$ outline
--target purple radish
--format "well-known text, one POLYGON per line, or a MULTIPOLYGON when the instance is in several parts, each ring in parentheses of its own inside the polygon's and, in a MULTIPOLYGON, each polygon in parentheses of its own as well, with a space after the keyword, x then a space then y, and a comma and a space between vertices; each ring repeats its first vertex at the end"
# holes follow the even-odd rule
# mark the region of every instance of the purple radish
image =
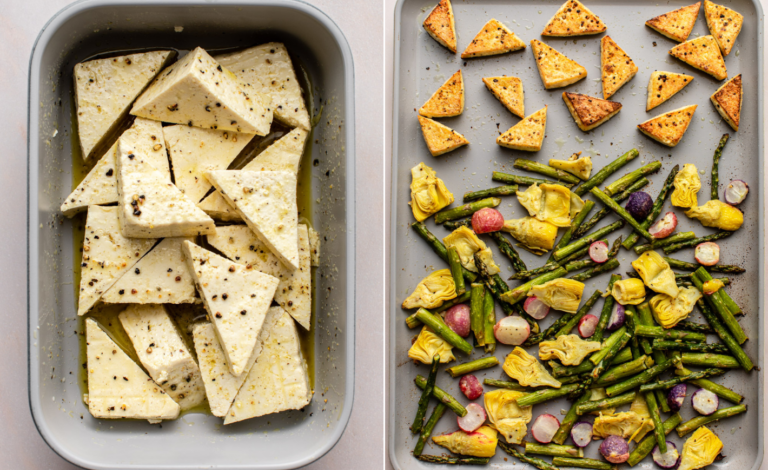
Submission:
POLYGON ((444 321, 449 328, 457 334, 463 337, 467 337, 470 332, 470 307, 465 304, 459 304, 450 308, 445 314, 444 321))
POLYGON ((699 413, 706 416, 713 414, 718 409, 719 403, 718 397, 712 392, 704 389, 700 389, 692 394, 692 407, 699 413))
POLYGON ((523 309, 527 313, 533 318, 537 320, 542 320, 548 315, 550 311, 550 307, 534 296, 530 296, 532 297, 528 297, 524 303, 523 309))
POLYGON ((617 330, 624 324, 625 320, 625 310, 623 306, 617 302, 615 302, 607 325, 605 330, 612 331, 617 330))
POLYGON ((619 436, 613 435, 609 435, 601 444, 599 448, 600 452, 607 461, 611 463, 618 464, 626 462, 629 457, 629 447, 626 441, 619 436))
POLYGON ((667 397, 667 402, 669 406, 672 411, 679 411, 684 403, 686 397, 687 391, 687 386, 684 382, 675 386, 668 392, 667 397))
POLYGON ((630 193, 626 207, 627 212, 637 221, 641 221, 645 219, 651 211, 653 206, 653 200, 650 195, 641 191, 630 193))
POLYGON ((480 428, 486 422, 486 413, 483 407, 475 403, 471 403, 466 406, 467 414, 462 417, 457 417, 457 421, 459 428, 466 432, 473 432, 480 428))
POLYGON ((724 198, 726 203, 733 205, 738 205, 744 201, 747 196, 749 192, 749 188, 746 182, 739 180, 732 180, 726 188, 724 192, 724 198))
POLYGON ((666 441, 667 453, 662 454, 658 446, 655 446, 652 452, 653 461, 660 467, 666 469, 672 469, 678 467, 681 459, 681 456, 674 443, 670 441, 666 441))
POLYGON ((591 244, 589 248, 589 255, 592 261, 596 263, 605 263, 608 259, 609 248, 607 243, 603 241, 596 241, 591 244))
POLYGON ((470 400, 474 400, 480 397, 483 393, 483 389, 482 385, 479 381, 476 376, 470 374, 462 377, 459 384, 461 392, 470 400))
POLYGON ((668 212, 659 220, 648 229, 649 233, 654 236, 655 239, 662 239, 671 235, 677 226, 678 222, 675 212, 668 212))
POLYGON ((578 447, 582 448, 587 446, 591 442, 593 434, 593 428, 592 424, 588 422, 581 421, 574 424, 571 430, 571 437, 574 444, 578 447))
POLYGON ((522 317, 514 315, 502 318, 494 327, 494 336, 500 343, 508 345, 513 345, 517 346, 523 344, 528 338, 530 334, 530 325, 522 317))
POLYGON ((531 428, 531 433, 536 441, 542 444, 546 444, 550 443, 560 426, 559 420, 554 416, 550 414, 542 414, 536 418, 531 428))
POLYGON ((719 262, 720 254, 720 248, 718 244, 713 242, 705 242, 696 246, 694 254, 697 262, 704 266, 711 266, 715 265, 719 262))
POLYGON ((587 314, 579 320, 578 327, 578 331, 581 337, 586 338, 591 337, 594 333, 597 326, 599 320, 595 315, 587 314))

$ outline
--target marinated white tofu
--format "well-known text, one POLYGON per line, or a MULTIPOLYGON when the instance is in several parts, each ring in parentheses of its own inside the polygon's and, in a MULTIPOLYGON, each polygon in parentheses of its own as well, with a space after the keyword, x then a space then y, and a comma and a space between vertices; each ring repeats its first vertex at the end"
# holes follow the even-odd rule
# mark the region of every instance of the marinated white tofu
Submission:
POLYGON ((88 380, 88 409, 95 418, 120 418, 147 419, 151 421, 175 419, 179 416, 180 406, 170 397, 124 352, 92 318, 86 318, 86 344, 88 380))
POLYGON ((237 221, 242 221, 242 219, 235 209, 223 198, 217 189, 202 200, 198 205, 198 207, 211 217, 217 220, 232 222, 237 221))
POLYGON ((79 296, 78 315, 84 315, 120 277, 129 270, 150 250, 157 240, 148 238, 142 239, 132 239, 126 238, 121 235, 118 219, 118 207, 89 206, 84 237, 79 296))
POLYGON ((292 127, 299 127, 310 130, 310 118, 302 95, 302 91, 294 70, 291 59, 285 46, 281 43, 274 42, 260 45, 238 52, 217 55, 215 59, 222 65, 233 72, 238 78, 254 87, 258 91, 271 97, 275 118, 292 127))
POLYGON ((93 60, 77 64, 74 69, 76 111, 78 122, 78 130, 83 159, 87 161, 98 155, 94 152, 118 126, 121 120, 128 112, 133 102, 162 69, 172 56, 172 51, 155 51, 110 58, 93 60))
MULTIPOLYGON (((231 374, 227 362, 225 353, 221 346, 212 324, 206 322, 195 324, 193 331, 194 344, 200 369, 205 386, 206 393, 211 411, 214 416, 224 418, 229 409, 235 396, 247 377, 246 372, 237 377, 231 374)), ((251 363, 247 365, 246 370, 249 370, 260 351, 260 346, 257 342, 257 349, 252 356, 251 363)))
POLYGON ((309 236, 309 240, 311 259, 311 267, 320 267, 320 240, 318 232, 311 227, 309 227, 308 232, 309 236))
POLYGON ((191 303, 195 301, 195 288, 193 279, 188 269, 182 247, 183 240, 192 240, 192 238, 165 238, 152 249, 147 255, 142 258, 113 285, 102 297, 103 301, 109 303, 161 304, 165 303, 172 304, 191 303))
POLYGON ((153 380, 184 410, 192 408, 203 402, 205 398, 205 388, 199 368, 169 315, 163 305, 131 305, 117 316, 132 343, 139 359, 153 380))
POLYGON ((132 238, 149 238, 186 237, 215 232, 214 222, 173 184, 168 179, 165 173, 157 168, 134 136, 123 135, 119 140, 116 158, 119 218, 121 231, 124 236, 132 238))
POLYGON ((164 140, 169 152, 172 163, 176 186, 191 200, 197 204, 213 186, 202 174, 209 171, 227 169, 230 164, 253 138, 254 134, 246 134, 229 131, 205 129, 180 125, 163 127, 164 140))
POLYGON ((228 70, 224 68, 204 50, 198 47, 162 72, 137 100, 131 110, 131 114, 154 120, 211 129, 227 130, 252 134, 265 135, 269 132, 272 120, 271 99, 241 81, 228 70))
POLYGON ((276 255, 287 268, 294 270, 299 268, 298 239, 298 215, 296 197, 297 180, 295 173, 283 171, 223 171, 207 172, 207 177, 230 205, 234 207, 246 223, 266 246, 276 255))
POLYGON ((264 327, 260 336, 261 350, 246 379, 235 398, 223 424, 229 424, 247 419, 288 410, 298 410, 309 404, 312 398, 306 364, 302 356, 297 328, 292 318, 281 307, 271 307, 267 316, 264 327))
POLYGON ((66 217, 71 217, 87 209, 88 205, 103 205, 117 202, 117 193, 115 169, 115 156, 117 148, 117 142, 115 142, 90 171, 71 194, 65 199, 60 209, 66 217))
POLYGON ((237 225, 218 227, 216 234, 207 236, 208 243, 233 261, 250 266, 254 269, 280 279, 275 295, 275 301, 299 323, 306 330, 310 330, 311 304, 311 261, 308 231, 306 225, 298 224, 299 246, 299 268, 292 271, 285 267, 279 259, 255 235, 247 226, 237 225))
POLYGON ((277 278, 248 268, 242 264, 236 263, 185 240, 183 245, 187 259, 188 266, 193 275, 209 316, 225 353, 230 372, 237 378, 247 372, 247 367, 251 363, 258 337, 279 282, 277 278))

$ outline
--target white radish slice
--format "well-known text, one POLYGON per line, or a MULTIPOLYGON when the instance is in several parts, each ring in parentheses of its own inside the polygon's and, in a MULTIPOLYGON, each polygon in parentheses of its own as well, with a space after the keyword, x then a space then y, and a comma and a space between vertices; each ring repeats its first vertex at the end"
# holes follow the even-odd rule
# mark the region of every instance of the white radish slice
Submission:
POLYGON ((694 252, 696 261, 700 264, 706 266, 713 266, 719 262, 720 254, 720 248, 718 244, 713 242, 705 242, 697 245, 694 252))
POLYGON ((535 440, 540 443, 545 444, 550 443, 560 426, 559 420, 554 416, 550 414, 543 414, 538 416, 532 425, 531 432, 535 440))
POLYGON ((519 346, 523 344, 528 338, 530 334, 530 326, 526 320, 519 316, 515 315, 502 318, 494 327, 494 337, 502 344, 519 346))
POLYGON ((744 201, 747 196, 749 192, 749 188, 746 182, 739 180, 732 180, 726 188, 724 192, 724 198, 726 203, 733 205, 738 205, 744 201))
POLYGON ((574 444, 578 447, 582 448, 587 446, 591 442, 593 434, 593 427, 591 423, 582 421, 574 424, 571 430, 571 437, 574 444))
POLYGON ((524 304, 523 309, 527 313, 533 318, 537 320, 542 320, 548 315, 550 311, 550 307, 536 297, 532 296, 527 298, 524 304))
POLYGON ((593 335, 598 324, 599 320, 595 315, 587 314, 579 320, 578 327, 579 334, 583 338, 587 338, 593 335))
POLYGON ((705 416, 713 414, 718 409, 719 403, 719 399, 713 392, 703 389, 698 389, 692 396, 692 406, 697 412, 705 416))
POLYGON ((466 432, 473 432, 480 428, 486 422, 486 413, 483 407, 475 403, 471 403, 466 406, 467 414, 462 417, 457 417, 457 422, 460 429, 466 432))
POLYGON ((674 443, 670 441, 666 441, 667 451, 666 453, 662 454, 658 446, 655 446, 652 452, 653 461, 661 468, 669 469, 677 467, 681 457, 674 443))
POLYGON ((677 226, 678 222, 675 212, 668 212, 659 220, 648 229, 649 233, 655 237, 653 238, 659 239, 666 238, 672 234, 677 226))
POLYGON ((592 261, 599 263, 605 263, 608 259, 608 255, 609 251, 607 242, 601 241, 596 241, 591 244, 589 248, 589 255, 592 261))

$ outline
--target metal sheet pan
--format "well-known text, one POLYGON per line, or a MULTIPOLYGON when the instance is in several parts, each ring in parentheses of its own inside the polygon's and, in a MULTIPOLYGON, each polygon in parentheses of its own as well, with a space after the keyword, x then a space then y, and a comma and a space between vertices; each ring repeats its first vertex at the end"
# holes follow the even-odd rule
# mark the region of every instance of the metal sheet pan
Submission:
MULTIPOLYGON (((645 20, 688 4, 681 0, 662 2, 592 0, 585 4, 608 25, 607 33, 635 60, 640 72, 612 98, 624 104, 621 112, 605 124, 586 134, 578 129, 561 99, 563 90, 601 97, 599 36, 570 38, 543 38, 539 35, 562 1, 454 1, 459 55, 450 54, 424 31, 421 24, 435 4, 434 0, 400 0, 396 9, 391 238, 391 262, 389 380, 389 450, 392 463, 398 469, 434 468, 411 457, 416 438, 409 430, 420 392, 412 382, 416 374, 426 375, 429 367, 415 364, 406 355, 416 330, 407 329, 404 320, 408 313, 399 306, 420 279, 433 270, 447 267, 409 227, 413 220, 409 205, 410 168, 422 161, 434 168, 460 203, 463 192, 499 185, 491 180, 492 170, 523 174, 511 166, 517 157, 530 158, 546 164, 549 158, 565 159, 577 150, 592 156, 596 170, 631 148, 639 148, 640 156, 607 182, 652 160, 662 160, 662 171, 652 176, 648 191, 654 198, 673 164, 693 163, 703 172, 700 204, 708 200, 712 156, 720 136, 727 132, 732 136, 720 165, 721 190, 733 178, 745 179, 754 193, 742 206, 746 221, 742 229, 723 243, 722 262, 741 264, 748 273, 734 277, 729 291, 747 313, 740 321, 750 338, 745 349, 758 367, 751 375, 737 370, 718 380, 744 395, 749 412, 712 426, 725 444, 725 459, 712 468, 758 468, 763 459, 762 364, 764 234, 763 215, 763 13, 758 1, 736 0, 721 2, 745 15, 745 23, 732 53, 725 59, 730 77, 742 72, 745 92, 739 132, 734 133, 717 113, 708 98, 722 83, 678 61, 666 52, 677 44, 644 26, 645 20), (495 137, 519 121, 488 92, 480 78, 500 75, 518 76, 524 82, 526 115, 549 104, 546 137, 541 151, 534 153, 513 151, 496 146, 495 137), (439 121, 465 135, 471 145, 436 158, 429 155, 416 118, 416 110, 459 68, 464 74, 466 107, 463 115, 439 121), (564 89, 544 90, 530 48, 530 39, 541 39, 588 69, 587 78, 564 89), (461 60, 459 54, 490 18, 503 22, 529 45, 525 51, 479 59, 461 60), (683 141, 672 150, 640 134, 635 125, 657 115, 695 102, 699 107, 683 141), (690 86, 651 112, 645 113, 646 89, 650 75, 655 70, 682 72, 696 77, 690 86)), ((506 219, 524 217, 525 211, 513 197, 506 197, 499 208, 506 219)), ((548 412, 560 418, 570 404, 564 399, 534 407, 534 416, 548 412)), ((440 371, 437 383, 466 404, 456 381, 440 371)), ((520 468, 521 464, 498 449, 491 468, 520 468)), ((681 230, 692 230, 702 235, 712 231, 678 214, 681 230)), ((435 434, 457 429, 454 415, 449 411, 437 426, 435 434)), ((619 274, 630 270, 636 254, 621 249, 619 274)), ((608 274, 588 281, 585 295, 606 287, 608 274)), ((492 241, 488 240, 505 279, 512 272, 492 241)), ((690 38, 709 33, 702 11, 690 38)), ((506 374, 498 367, 477 373, 478 378, 503 378, 506 374)), ((545 260, 520 250, 529 267, 541 266, 545 260)), ((428 226, 440 239, 450 232, 428 220, 428 226)), ((424 453, 441 454, 446 450, 429 443, 424 453)), ((496 355, 503 360, 512 348, 499 345, 496 355)), ((676 257, 693 261, 692 249, 676 253, 676 257)), ((682 414, 685 420, 694 414, 688 401, 682 414)), ((590 445, 587 454, 596 455, 598 445, 590 445)), ((654 465, 649 458, 639 466, 648 469, 654 465)), ((669 439, 679 444, 684 442, 673 433, 669 439)), ((553 321, 552 315, 540 323, 545 327, 553 321)), ((599 227, 616 220, 612 214, 599 227)), ((468 359, 458 351, 458 363, 468 359)), ((692 318, 701 320, 697 310, 692 318)), ((628 227, 618 233, 629 234, 628 227)))
POLYGON ((352 54, 342 33, 330 18, 315 8, 299 1, 210 2, 202 0, 83 1, 65 8, 49 21, 36 41, 30 61, 28 168, 29 181, 28 248, 29 269, 28 318, 30 408, 37 427, 46 442, 62 457, 82 467, 103 469, 132 468, 293 468, 310 463, 324 454, 338 441, 349 419, 353 399, 354 367, 354 252, 355 245, 354 196, 354 94, 352 54), (225 427, 212 415, 191 413, 156 427, 140 421, 92 419, 83 403, 78 382, 78 341, 72 269, 72 222, 59 214, 59 204, 71 190, 72 126, 72 70, 75 63, 101 52, 130 49, 169 47, 186 51, 198 46, 211 49, 249 46, 268 40, 282 41, 298 56, 312 78, 316 107, 324 106, 323 122, 314 129, 312 158, 304 163, 312 166, 312 221, 323 237, 322 264, 315 275, 315 398, 306 409, 264 417, 225 427))

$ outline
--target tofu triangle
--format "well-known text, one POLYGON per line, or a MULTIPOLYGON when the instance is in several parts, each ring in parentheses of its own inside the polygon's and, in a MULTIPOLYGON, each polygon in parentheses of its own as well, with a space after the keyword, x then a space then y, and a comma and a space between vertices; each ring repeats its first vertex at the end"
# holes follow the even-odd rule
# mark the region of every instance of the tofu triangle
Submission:
POLYGON ((621 103, 602 99, 581 94, 564 92, 562 97, 576 123, 581 130, 586 132, 595 128, 606 122, 621 110, 622 106, 621 103))
POLYGON ((86 346, 88 377, 88 409, 95 418, 120 418, 147 419, 152 421, 176 419, 179 415, 180 408, 109 336, 93 318, 86 318, 86 346))
POLYGON ((710 32, 717 42, 723 55, 727 56, 732 49, 740 32, 743 25, 743 15, 725 6, 716 4, 708 0, 704 1, 704 11, 707 24, 710 32))
POLYGON ((62 204, 60 209, 66 217, 71 217, 85 210, 91 205, 103 205, 117 202, 117 187, 115 171, 115 156, 117 149, 117 142, 115 142, 103 156, 97 161, 95 165, 62 204))
POLYGON ((252 364, 258 337, 262 329, 266 315, 279 282, 277 278, 249 269, 245 266, 227 259, 186 240, 183 245, 186 257, 187 266, 192 273, 197 287, 225 354, 230 372, 237 377, 248 372, 248 365, 252 364))
POLYGON ((690 34, 696 22, 701 4, 701 1, 697 3, 663 14, 648 20, 645 24, 661 34, 673 40, 680 42, 686 41, 690 34))
POLYGON ((496 55, 525 49, 526 44, 510 30, 504 25, 495 19, 492 19, 487 22, 461 55, 462 59, 469 58, 496 55))
POLYGON ((609 36, 604 36, 601 40, 601 60, 602 84, 603 98, 607 99, 614 95, 619 89, 636 75, 638 68, 634 62, 618 44, 609 36))
POLYGON ((420 115, 432 118, 459 116, 463 111, 464 107, 464 87, 461 69, 452 75, 430 98, 419 110, 420 115))
POLYGON ((297 327, 292 319, 281 307, 271 307, 268 313, 260 337, 261 351, 249 372, 245 382, 241 387, 224 421, 225 425, 256 417, 288 410, 298 410, 309 404, 312 396, 306 364, 302 356, 297 327))
POLYGON ((310 330, 311 304, 311 262, 308 229, 306 225, 298 224, 299 248, 299 268, 292 271, 285 267, 277 256, 270 251, 247 226, 237 225, 218 227, 215 235, 208 235, 207 242, 230 259, 247 266, 251 266, 255 270, 278 278, 280 282, 275 293, 275 301, 285 310, 306 330, 310 330))
POLYGON ((465 145, 469 144, 469 141, 461 134, 448 127, 428 118, 422 116, 418 116, 419 121, 424 139, 432 156, 438 156, 447 153, 465 145))
POLYGON ((184 194, 188 198, 195 203, 199 202, 212 187, 209 181, 203 176, 205 172, 222 169, 226 169, 252 139, 255 135, 227 131, 206 129, 181 125, 163 126, 163 135, 173 166, 174 180, 176 185, 184 194))
POLYGON ((195 291, 194 282, 186 264, 182 246, 183 241, 192 238, 165 238, 129 270, 103 295, 102 300, 107 303, 156 304, 170 304, 191 303, 195 301, 195 291))
POLYGON ((550 89, 563 87, 579 81, 587 76, 587 70, 576 62, 570 59, 563 54, 540 41, 533 39, 531 42, 533 54, 543 83, 546 89, 550 89))
POLYGON ((672 48, 669 53, 673 56, 697 69, 709 74, 718 80, 722 80, 727 78, 727 74, 726 65, 722 56, 719 47, 712 35, 697 38, 687 41, 672 48))
POLYGON ((545 27, 541 36, 548 36, 563 37, 598 34, 604 32, 607 28, 600 18, 592 12, 577 0, 567 0, 558 10, 545 27))
POLYGON ((100 206, 90 206, 86 220, 83 248, 83 257, 81 265, 81 275, 79 292, 78 315, 83 315, 88 312, 111 286, 130 269, 150 250, 157 240, 153 239, 129 239, 121 235, 118 218, 118 208, 113 206, 104 207, 100 206))
POLYGON ((680 91, 693 81, 693 76, 677 73, 661 71, 654 71, 651 76, 647 90, 648 92, 646 111, 649 111, 663 103, 680 91))
POLYGON ((739 131, 740 114, 743 96, 742 79, 742 75, 739 74, 720 87, 711 97, 712 102, 721 116, 735 131, 739 131))
POLYGON ((524 96, 522 80, 517 77, 499 76, 501 77, 484 77, 483 82, 491 93, 512 113, 522 118, 525 116, 524 111, 524 96))
POLYGON ((431 37, 440 44, 448 49, 453 53, 457 52, 456 43, 455 20, 450 0, 440 0, 424 21, 423 26, 431 37))
POLYGON ((296 198, 297 180, 293 172, 279 171, 233 171, 211 171, 205 175, 214 185, 228 203, 233 206, 249 227, 256 235, 281 261, 289 270, 298 269, 299 263, 297 226, 298 222, 298 212, 296 198))
POLYGON ((77 64, 74 69, 76 111, 78 123, 78 131, 82 156, 85 161, 90 161, 112 133, 117 130, 123 117, 127 115, 132 103, 163 68, 173 55, 172 51, 154 51, 109 58, 93 60, 77 64))
POLYGON ((536 151, 540 150, 545 135, 547 116, 547 105, 545 107, 520 121, 505 132, 496 139, 497 144, 504 147, 516 150, 531 151, 536 151))
POLYGON ((645 134, 658 142, 670 147, 674 147, 679 143, 686 131, 691 121, 697 105, 692 105, 677 109, 651 119, 639 125, 638 129, 645 134))

